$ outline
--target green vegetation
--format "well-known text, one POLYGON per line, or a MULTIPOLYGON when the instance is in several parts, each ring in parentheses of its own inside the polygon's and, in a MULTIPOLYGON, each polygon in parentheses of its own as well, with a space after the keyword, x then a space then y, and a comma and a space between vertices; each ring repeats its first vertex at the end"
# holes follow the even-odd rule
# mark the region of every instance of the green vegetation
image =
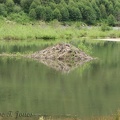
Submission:
POLYGON ((119 30, 115 30, 105 25, 104 25, 100 27, 89 27, 91 28, 83 27, 80 25, 83 24, 79 22, 69 23, 65 23, 65 25, 63 25, 57 21, 53 21, 49 23, 41 22, 42 21, 26 24, 18 24, 14 22, 6 20, 7 21, 1 20, 0 25, 0 40, 23 40, 27 39, 31 40, 40 39, 48 40, 63 39, 68 39, 68 40, 72 39, 76 40, 75 39, 87 38, 85 37, 94 39, 101 38, 107 38, 105 37, 114 38, 119 38, 120 36, 120 32, 119 30))
POLYGON ((63 39, 67 40, 74 39, 74 40, 84 38, 98 39, 101 38, 119 38, 120 34, 119 30, 113 30, 111 26, 119 25, 120 17, 120 0, 112 1, 114 0, 96 0, 45 0, 47 1, 41 0, 0 0, 0 40, 23 40, 27 39, 32 40, 40 39, 49 40, 63 39), (92 24, 99 27, 92 27, 88 28, 87 29, 86 24, 90 25, 91 24, 92 24))
POLYGON ((112 26, 117 25, 119 24, 120 18, 120 0, 77 0, 0 0, 0 16, 3 16, 7 18, 7 19, 14 20, 18 22, 24 22, 32 20, 36 20, 51 21, 55 19, 56 19, 59 21, 80 21, 84 22, 88 24, 96 24, 99 22, 105 22, 112 26))

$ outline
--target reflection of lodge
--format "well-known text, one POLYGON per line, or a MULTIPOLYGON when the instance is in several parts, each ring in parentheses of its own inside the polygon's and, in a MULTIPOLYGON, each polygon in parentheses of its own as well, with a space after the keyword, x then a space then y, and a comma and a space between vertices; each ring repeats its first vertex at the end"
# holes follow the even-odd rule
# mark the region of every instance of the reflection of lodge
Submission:
POLYGON ((52 47, 49 47, 41 51, 39 51, 31 55, 30 57, 43 63, 46 65, 51 67, 57 70, 65 72, 68 72, 79 65, 83 64, 84 63, 93 59, 93 58, 87 55, 83 52, 77 48, 76 48, 73 46, 69 44, 58 44, 52 47))
MULTIPOLYGON (((65 73, 69 72, 78 66, 79 66, 86 62, 87 61, 81 62, 73 62, 75 63, 66 62, 58 60, 54 61, 56 60, 46 59, 40 59, 39 61, 44 64, 50 67, 55 69, 56 70, 61 71, 65 73)), ((38 60, 37 58, 36 60, 38 60)))

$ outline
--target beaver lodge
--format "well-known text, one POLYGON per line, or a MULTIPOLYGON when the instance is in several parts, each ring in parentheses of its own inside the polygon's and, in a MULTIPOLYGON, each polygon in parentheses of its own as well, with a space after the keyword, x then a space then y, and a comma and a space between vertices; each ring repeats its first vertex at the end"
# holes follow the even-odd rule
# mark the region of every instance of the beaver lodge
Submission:
POLYGON ((40 51, 38 51, 29 56, 29 57, 39 61, 45 64, 46 65, 51 67, 57 70, 64 72, 68 72, 74 68, 80 65, 82 65, 82 64, 91 60, 92 60, 94 59, 90 56, 86 54, 81 50, 77 48, 70 44, 66 43, 60 43, 58 44, 40 51))

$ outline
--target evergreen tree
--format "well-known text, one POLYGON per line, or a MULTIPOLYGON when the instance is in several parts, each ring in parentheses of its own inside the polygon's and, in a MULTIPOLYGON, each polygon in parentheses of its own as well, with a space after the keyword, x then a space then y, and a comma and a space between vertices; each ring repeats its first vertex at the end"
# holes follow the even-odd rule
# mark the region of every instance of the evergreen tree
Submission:
POLYGON ((7 14, 6 8, 4 4, 0 4, 0 15, 4 16, 8 15, 7 14))
POLYGON ((69 2, 69 0, 64 0, 66 3, 67 5, 69 2))
POLYGON ((61 21, 62 16, 59 10, 59 9, 56 8, 53 12, 53 18, 59 20, 57 21, 61 21))
POLYGON ((33 0, 21 0, 21 2, 20 3, 24 11, 27 13, 29 12, 29 8, 33 0))
POLYGON ((29 15, 32 19, 36 19, 36 13, 35 9, 31 9, 29 13, 29 15))
POLYGON ((120 21, 120 8, 116 7, 118 8, 115 8, 115 16, 117 21, 120 21))
POLYGON ((42 8, 41 6, 38 6, 35 8, 36 14, 37 19, 40 19, 41 18, 42 8))
POLYGON ((86 19, 86 22, 90 24, 94 24, 96 20, 96 15, 94 9, 90 8, 91 7, 86 6, 84 10, 84 12, 83 17, 85 21, 86 19))
POLYGON ((63 0, 61 0, 60 3, 63 7, 67 7, 67 5, 65 1, 63 0))
POLYGON ((105 6, 102 4, 100 5, 101 17, 101 18, 105 18, 103 19, 107 18, 107 15, 105 6))
POLYGON ((82 18, 82 17, 81 13, 79 9, 73 6, 74 7, 70 6, 69 7, 69 16, 70 20, 75 21, 81 20, 82 18))
POLYGON ((104 21, 108 21, 109 25, 114 25, 114 24, 113 22, 112 24, 110 19, 112 19, 114 23, 114 19, 115 21, 116 19, 118 23, 120 20, 120 0, 0 0, 0 15, 4 15, 4 16, 12 14, 11 15, 18 13, 20 16, 22 11, 25 15, 30 16, 36 19, 44 20, 49 21, 54 19, 58 19, 60 21, 81 21, 85 22, 89 24, 93 24, 97 21, 101 21, 101 19, 104 19, 104 21), (33 14, 34 12, 35 14, 35 15, 33 14))
POLYGON ((59 4, 60 2, 60 0, 54 0, 56 4, 59 4))
POLYGON ((50 2, 49 5, 53 11, 55 9, 57 5, 53 2, 50 2))
POLYGON ((46 13, 46 21, 51 21, 53 17, 52 9, 50 7, 46 7, 46 11, 45 9, 46 13))
POLYGON ((108 25, 113 26, 114 26, 116 21, 115 17, 111 14, 108 16, 108 25))
POLYGON ((38 6, 34 1, 33 1, 30 6, 29 10, 34 9, 38 6))
POLYGON ((108 12, 109 16, 110 14, 114 14, 114 10, 112 2, 111 2, 108 7, 108 12))
POLYGON ((6 0, 6 4, 5 2, 7 9, 7 10, 9 13, 13 11, 14 4, 13 0, 6 0))
POLYGON ((116 1, 114 8, 115 7, 116 9, 116 7, 120 8, 120 1, 116 1))
POLYGON ((97 5, 95 0, 92 0, 92 8, 94 9, 96 16, 96 18, 98 21, 101 17, 101 13, 99 8, 98 5, 97 5))
POLYGON ((13 12, 18 13, 22 11, 22 8, 20 6, 16 5, 15 5, 13 9, 13 12))
POLYGON ((0 0, 0 3, 5 3, 7 1, 5 0, 0 0))
POLYGON ((19 4, 20 4, 20 0, 14 0, 14 3, 19 4))
POLYGON ((75 3, 73 0, 69 0, 68 6, 74 7, 78 7, 76 3, 75 5, 75 3))
POLYGON ((63 7, 62 7, 60 12, 61 12, 62 17, 62 21, 66 21, 69 20, 69 13, 67 8, 63 7))
POLYGON ((44 20, 46 20, 46 14, 45 7, 38 5, 40 6, 37 6, 36 10, 35 8, 37 19, 44 20))

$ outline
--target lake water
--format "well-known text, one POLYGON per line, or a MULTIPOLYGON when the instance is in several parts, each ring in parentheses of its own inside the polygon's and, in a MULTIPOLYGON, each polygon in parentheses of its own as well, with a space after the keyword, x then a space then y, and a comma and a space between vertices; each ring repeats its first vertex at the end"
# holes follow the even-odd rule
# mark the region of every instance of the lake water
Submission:
POLYGON ((120 108, 120 44, 113 42, 106 42, 103 44, 99 44, 93 45, 93 53, 92 55, 99 58, 98 60, 95 60, 75 69, 69 73, 63 73, 54 69, 50 68, 43 64, 29 59, 21 58, 10 58, 0 57, 0 112, 16 111, 32 113, 37 113, 45 115, 66 115, 70 114, 72 116, 76 115, 80 117, 100 116, 107 115, 114 113, 120 108))

